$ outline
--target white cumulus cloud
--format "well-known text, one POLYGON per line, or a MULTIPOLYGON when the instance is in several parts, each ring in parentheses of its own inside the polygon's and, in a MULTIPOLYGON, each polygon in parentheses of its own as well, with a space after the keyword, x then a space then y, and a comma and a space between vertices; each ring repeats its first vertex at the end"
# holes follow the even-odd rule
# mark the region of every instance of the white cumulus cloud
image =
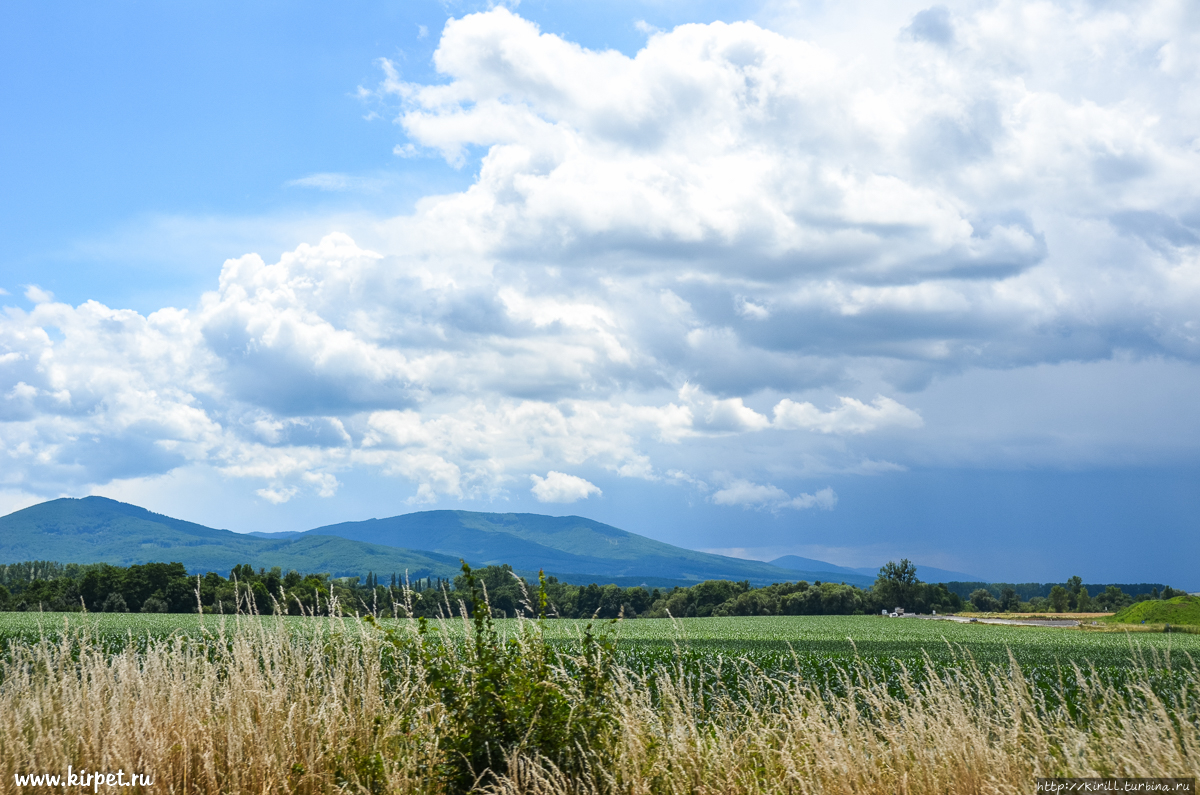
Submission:
POLYGON ((830 487, 826 487, 812 494, 802 493, 792 498, 787 492, 771 484, 761 484, 742 479, 735 479, 712 494, 711 501, 717 505, 736 506, 777 511, 783 509, 806 509, 815 507, 830 511, 837 505, 837 495, 830 487))
POLYGON ((591 494, 601 495, 601 491, 598 487, 583 478, 555 471, 549 471, 544 479, 536 474, 531 474, 530 478, 533 483, 531 492, 539 502, 548 503, 568 503, 588 498, 591 494))
MULTIPOLYGON (((406 481, 414 504, 449 499, 503 499, 533 477, 534 495, 590 495, 593 483, 559 473, 585 466, 611 477, 700 487, 692 472, 730 471, 712 502, 769 509, 834 507, 832 490, 800 494, 781 478, 816 472, 875 472, 944 459, 947 450, 1015 450, 1002 436, 1032 439, 998 389, 988 390, 1002 420, 986 448, 937 429, 929 402, 954 379, 1110 361, 1200 363, 1200 20, 1179 2, 1111 3, 986 1, 923 12, 891 25, 878 48, 789 33, 749 22, 690 24, 651 33, 637 54, 589 50, 500 7, 448 21, 434 57, 438 80, 409 82, 389 63, 375 97, 396 101, 404 156, 424 154, 479 168, 469 188, 421 198, 406 216, 362 222, 363 234, 316 235, 275 260, 251 253, 214 265, 212 288, 189 306, 142 313, 89 301, 70 307, 34 286, 0 317, 0 490, 47 495, 199 465, 245 481, 267 501, 336 493, 348 470, 365 470, 406 481)), ((356 177, 321 172, 294 184, 328 190, 363 189, 356 177)), ((1056 457, 1038 449, 1039 460, 1089 460, 1097 448, 1080 442, 1056 457)), ((1190 436, 1166 430, 1148 444, 1175 451, 1190 436)))
POLYGON ((848 397, 840 397, 840 406, 824 412, 809 402, 799 403, 785 398, 774 407, 774 426, 783 429, 800 429, 836 434, 860 434, 890 426, 917 428, 923 426, 923 420, 917 412, 886 396, 877 396, 870 404, 848 397))

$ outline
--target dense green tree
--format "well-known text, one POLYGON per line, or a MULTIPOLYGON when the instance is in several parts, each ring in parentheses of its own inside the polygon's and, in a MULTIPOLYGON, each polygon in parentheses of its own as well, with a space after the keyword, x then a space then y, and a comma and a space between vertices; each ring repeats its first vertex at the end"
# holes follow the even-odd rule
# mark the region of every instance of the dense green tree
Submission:
POLYGON ((165 613, 170 612, 170 606, 166 600, 157 595, 152 595, 143 602, 140 609, 141 613, 165 613))
POLYGON ((970 594, 970 601, 975 610, 981 612, 997 612, 1000 608, 1000 603, 987 589, 978 589, 970 594))
POLYGON ((1061 613, 1068 609, 1071 594, 1068 590, 1060 585, 1055 585, 1051 590, 1049 598, 1050 605, 1053 611, 1061 613))
POLYGON ((1108 585, 1103 593, 1097 595, 1094 599, 1094 601, 1099 609, 1106 612, 1116 612, 1133 603, 1132 597, 1130 597, 1119 588, 1113 585, 1108 585))
POLYGON ((889 608, 902 607, 906 610, 916 609, 915 598, 919 591, 915 565, 907 559, 903 559, 898 563, 890 561, 881 568, 873 588, 885 607, 889 608))
POLYGON ((124 585, 124 569, 101 563, 87 569, 80 581, 79 590, 88 610, 101 611, 105 598, 111 593, 121 591, 124 585))
POLYGON ((282 571, 280 567, 274 567, 266 572, 263 578, 264 586, 268 594, 277 599, 281 596, 282 580, 282 571))
POLYGON ((1065 587, 1068 592, 1068 599, 1067 608, 1072 611, 1085 611, 1090 605, 1090 600, 1086 590, 1083 586, 1081 577, 1077 576, 1071 576, 1066 583, 1065 587))
POLYGON ((167 597, 172 581, 186 581, 187 573, 182 563, 148 563, 139 565, 131 565, 125 571, 121 591, 131 611, 135 612, 140 611, 143 603, 153 596, 159 601, 167 601, 167 597))

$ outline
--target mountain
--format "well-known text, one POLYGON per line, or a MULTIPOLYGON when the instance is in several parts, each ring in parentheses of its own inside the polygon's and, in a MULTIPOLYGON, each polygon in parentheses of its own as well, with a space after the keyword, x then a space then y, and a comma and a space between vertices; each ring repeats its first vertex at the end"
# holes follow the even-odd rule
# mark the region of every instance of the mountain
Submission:
MULTIPOLYGON (((873 583, 881 567, 866 567, 852 568, 839 566, 821 561, 792 555, 788 555, 770 561, 771 565, 796 571, 803 570, 808 573, 817 573, 845 575, 870 578, 867 585, 873 583)), ((924 582, 940 583, 945 582, 979 582, 984 580, 976 576, 948 570, 916 564, 918 579, 924 582)), ((830 576, 823 579, 836 579, 830 576)), ((847 584, 852 581, 847 579, 847 584)))
MULTIPOLYGON (((961 582, 991 582, 991 580, 974 575, 917 564, 917 576, 920 581, 934 583, 961 582)), ((878 573, 879 567, 872 569, 863 569, 874 574, 878 573)))
POLYGON ((191 572, 216 571, 226 573, 236 564, 330 573, 334 576, 407 573, 411 577, 452 577, 458 573, 460 557, 474 566, 506 563, 525 575, 542 569, 569 582, 584 584, 592 582, 667 587, 712 579, 747 580, 757 585, 802 579, 870 586, 876 571, 861 571, 791 555, 768 564, 680 548, 582 517, 458 511, 424 511, 381 519, 335 524, 303 532, 241 534, 176 519, 102 497, 57 499, 0 517, 0 563, 39 559, 81 563, 104 562, 122 565, 155 561, 180 561, 191 572))
POLYGON ((327 572, 335 576, 364 575, 368 570, 383 574, 408 572, 411 578, 430 576, 451 577, 458 573, 459 561, 456 557, 423 553, 315 534, 272 539, 212 528, 154 513, 139 507, 98 496, 79 499, 66 498, 45 502, 0 518, 0 562, 39 560, 80 563, 104 562, 122 565, 151 562, 182 562, 190 572, 217 571, 223 573, 242 563, 269 568, 275 566, 307 572, 327 572))
MULTIPOLYGON (((516 570, 533 571, 540 569, 559 575, 586 575, 597 578, 653 578, 692 582, 710 579, 748 580, 759 585, 798 579, 796 572, 758 561, 739 559, 684 549, 578 516, 555 517, 536 514, 495 513, 443 510, 411 513, 387 518, 337 524, 312 529, 309 534, 329 535, 370 543, 419 549, 463 558, 473 565, 508 563, 516 570)), ((838 578, 849 582, 851 576, 869 584, 860 574, 838 578)))
MULTIPOLYGON (((924 582, 936 583, 959 582, 991 582, 975 575, 916 564, 918 579, 924 582)), ((880 568, 881 567, 866 567, 854 569, 858 572, 871 575, 872 579, 877 576, 880 568)))
POLYGON ((769 564, 790 570, 850 575, 858 577, 865 576, 873 576, 875 572, 840 566, 822 561, 793 555, 788 555, 771 560, 769 564))

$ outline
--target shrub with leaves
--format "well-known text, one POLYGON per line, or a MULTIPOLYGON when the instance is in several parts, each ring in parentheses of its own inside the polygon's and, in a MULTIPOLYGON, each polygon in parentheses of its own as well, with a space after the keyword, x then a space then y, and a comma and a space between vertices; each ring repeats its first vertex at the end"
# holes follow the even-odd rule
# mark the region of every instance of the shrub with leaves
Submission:
POLYGON ((548 605, 545 576, 541 573, 535 605, 525 604, 537 619, 520 621, 515 632, 507 636, 498 631, 485 587, 464 561, 457 609, 445 595, 445 619, 457 618, 466 624, 465 636, 453 636, 443 624, 441 632, 427 618, 418 618, 415 637, 389 628, 386 634, 399 653, 413 655, 435 700, 444 708, 439 740, 443 751, 442 775, 449 793, 468 792, 491 778, 507 776, 509 761, 518 757, 542 758, 567 777, 576 777, 595 764, 603 765, 615 731, 614 689, 612 675, 614 644, 609 634, 596 632, 592 623, 586 624, 573 651, 548 643, 543 631, 548 605))

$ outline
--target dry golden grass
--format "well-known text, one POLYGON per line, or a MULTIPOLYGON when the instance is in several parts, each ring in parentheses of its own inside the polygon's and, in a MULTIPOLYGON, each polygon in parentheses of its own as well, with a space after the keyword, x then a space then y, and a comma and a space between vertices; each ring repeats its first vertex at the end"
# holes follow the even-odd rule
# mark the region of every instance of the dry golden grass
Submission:
MULTIPOLYGON (((481 787, 502 793, 612 792, 638 793, 1028 793, 1036 776, 1195 776, 1200 769, 1200 729, 1197 724, 1200 675, 1193 667, 1169 708, 1150 690, 1145 669, 1120 694, 1081 669, 1072 673, 1081 689, 1077 715, 1049 705, 1017 668, 984 672, 970 664, 902 679, 903 693, 893 697, 867 674, 845 675, 839 696, 814 682, 763 674, 744 664, 730 687, 702 685, 700 672, 665 665, 646 677, 617 666, 611 698, 617 729, 609 747, 591 750, 585 776, 569 781, 547 761, 512 751, 506 777, 481 777, 481 787)), ((0 668, 0 790, 16 793, 14 774, 123 770, 153 775, 151 791, 165 793, 442 792, 437 774, 444 709, 410 658, 388 656, 391 648, 376 629, 353 622, 330 621, 321 632, 301 633, 235 620, 214 629, 204 643, 174 637, 109 654, 88 634, 67 634, 61 641, 13 642, 0 668)))
POLYGON ((92 637, 68 634, 58 643, 14 644, 0 670, 0 787, 15 792, 14 773, 66 773, 67 769, 152 774, 154 792, 257 793, 326 791, 355 776, 354 762, 386 748, 390 754, 385 766, 389 791, 418 793, 438 791, 427 775, 431 754, 436 754, 435 711, 416 678, 403 670, 387 682, 377 635, 340 622, 312 635, 267 630, 260 622, 218 622, 206 644, 176 637, 152 642, 144 649, 105 654, 92 637))
POLYGON ((718 793, 1029 793, 1036 777, 1114 775, 1141 776, 1194 775, 1200 764, 1200 734, 1194 720, 1177 723, 1146 686, 1135 689, 1145 706, 1129 710, 1115 692, 1095 687, 1083 671, 1075 672, 1087 696, 1089 731, 1062 710, 1050 709, 1019 673, 986 675, 970 664, 958 672, 928 677, 921 686, 907 679, 904 698, 895 698, 869 679, 845 683, 852 697, 832 698, 822 688, 801 682, 773 683, 763 678, 754 698, 728 699, 702 711, 696 706, 695 689, 679 681, 661 703, 652 703, 638 686, 623 689, 631 696, 622 719, 622 744, 614 777, 623 792, 718 793))

